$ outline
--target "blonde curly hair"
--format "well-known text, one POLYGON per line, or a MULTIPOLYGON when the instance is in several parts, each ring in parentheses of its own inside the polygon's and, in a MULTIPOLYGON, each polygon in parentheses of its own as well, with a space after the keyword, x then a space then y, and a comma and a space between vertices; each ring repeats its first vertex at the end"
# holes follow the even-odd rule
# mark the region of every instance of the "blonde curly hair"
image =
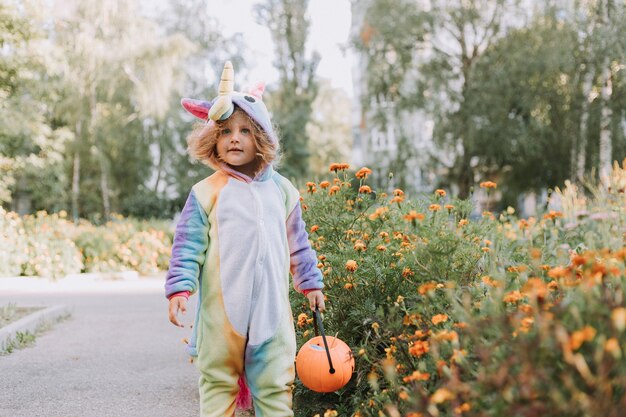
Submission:
POLYGON ((277 165, 280 159, 279 147, 277 143, 272 142, 263 129, 244 111, 240 107, 236 106, 234 112, 228 119, 207 123, 197 124, 191 134, 187 137, 188 151, 191 157, 195 160, 199 161, 215 170, 219 170, 219 165, 223 162, 219 157, 217 149, 217 143, 223 129, 228 126, 233 117, 239 115, 243 117, 251 124, 253 137, 255 138, 256 152, 258 165, 256 174, 263 166, 262 161, 272 165, 277 165))

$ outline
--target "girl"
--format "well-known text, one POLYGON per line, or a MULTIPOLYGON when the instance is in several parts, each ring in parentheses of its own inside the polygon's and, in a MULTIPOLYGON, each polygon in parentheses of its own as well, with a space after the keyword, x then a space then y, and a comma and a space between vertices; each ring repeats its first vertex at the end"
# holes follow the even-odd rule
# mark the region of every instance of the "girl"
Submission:
POLYGON ((272 169, 280 149, 267 110, 262 100, 263 85, 248 94, 233 91, 233 67, 226 61, 220 83, 218 97, 210 102, 188 99, 182 99, 183 108, 208 123, 192 133, 188 140, 191 155, 215 169, 215 173, 193 186, 177 225, 165 287, 169 303, 169 319, 174 324, 183 328, 177 318, 178 311, 185 312, 188 295, 198 292, 199 299, 191 341, 188 345, 189 354, 197 357, 196 363, 201 373, 199 384, 202 417, 234 416, 236 405, 247 390, 246 383, 252 396, 256 417, 266 416, 273 417, 293 416, 291 404, 291 387, 294 379, 295 335, 288 296, 289 272, 293 275, 294 288, 308 297, 310 306, 324 309, 322 274, 317 267, 316 253, 311 249, 302 218, 298 192, 290 182, 272 169))

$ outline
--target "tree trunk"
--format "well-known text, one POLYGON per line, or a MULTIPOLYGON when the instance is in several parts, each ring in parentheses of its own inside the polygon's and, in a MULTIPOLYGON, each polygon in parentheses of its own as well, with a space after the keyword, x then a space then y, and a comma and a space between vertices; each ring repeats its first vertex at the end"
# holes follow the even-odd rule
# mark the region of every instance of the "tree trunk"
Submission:
POLYGON ((610 106, 610 102, 612 94, 612 75, 610 65, 610 61, 607 56, 604 61, 601 78, 602 86, 601 92, 602 104, 600 127, 599 154, 599 172, 601 181, 605 181, 611 171, 612 159, 612 141, 611 128, 612 110, 610 106))
POLYGON ((589 68, 583 79, 583 84, 582 88, 583 97, 581 114, 579 128, 578 146, 572 147, 573 163, 572 169, 575 170, 575 175, 571 178, 579 183, 583 180, 585 172, 586 154, 588 131, 589 107, 594 99, 592 92, 594 73, 593 69, 589 68))
POLYGON ((101 177, 100 181, 102 194, 104 218, 107 222, 110 218, 110 193, 108 181, 108 177, 107 172, 108 172, 106 160, 104 153, 98 148, 98 157, 101 173, 101 177))
MULTIPOLYGON (((80 153, 79 146, 75 146, 74 153, 73 164, 72 187, 71 195, 72 207, 72 215, 74 223, 78 222, 80 213, 79 212, 79 205, 80 183, 80 153)), ((75 143, 78 144, 82 137, 82 121, 78 121, 76 124, 76 138, 75 143)))

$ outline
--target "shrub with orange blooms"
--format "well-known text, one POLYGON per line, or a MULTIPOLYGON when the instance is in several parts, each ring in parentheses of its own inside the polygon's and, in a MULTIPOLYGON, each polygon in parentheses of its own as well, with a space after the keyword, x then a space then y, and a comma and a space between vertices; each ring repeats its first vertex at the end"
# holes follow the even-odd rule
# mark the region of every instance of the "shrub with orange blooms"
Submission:
MULTIPOLYGON (((353 176, 347 171, 335 170, 327 180, 339 188, 332 197, 325 193, 302 194, 309 209, 304 214, 307 224, 323 226, 310 237, 324 270, 326 305, 324 324, 328 333, 337 334, 355 351, 356 372, 349 384, 336 394, 317 396, 296 382, 294 394, 296 416, 305 417, 336 409, 338 415, 372 417, 383 415, 419 416, 500 415, 547 415, 618 415, 626 398, 622 387, 626 377, 626 296, 626 255, 623 226, 626 222, 626 201, 613 182, 611 190, 596 191, 597 200, 585 200, 584 212, 580 208, 583 197, 569 186, 560 193, 563 206, 527 219, 516 218, 513 208, 501 213, 491 211, 472 219, 470 213, 480 213, 470 201, 454 199, 442 191, 418 199, 389 187, 381 192, 368 182, 371 170, 363 169, 353 176), (392 203, 394 197, 405 197, 400 204, 392 203), (369 187, 369 193, 359 192, 360 187, 369 187)), ((310 311, 306 300, 296 294, 291 298, 294 317, 310 311)), ((312 322, 296 329, 299 345, 313 332, 312 322)), ((483 188, 494 189, 496 184, 483 183, 483 188)))

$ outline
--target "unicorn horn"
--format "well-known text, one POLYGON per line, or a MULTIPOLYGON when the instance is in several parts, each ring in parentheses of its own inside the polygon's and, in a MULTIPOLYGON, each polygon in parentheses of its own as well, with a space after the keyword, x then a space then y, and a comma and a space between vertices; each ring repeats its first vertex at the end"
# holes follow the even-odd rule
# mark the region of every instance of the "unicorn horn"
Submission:
POLYGON ((224 65, 218 90, 218 97, 211 107, 208 115, 210 119, 215 120, 225 119, 228 118, 234 109, 231 96, 234 90, 234 70, 231 62, 227 60, 224 65))

